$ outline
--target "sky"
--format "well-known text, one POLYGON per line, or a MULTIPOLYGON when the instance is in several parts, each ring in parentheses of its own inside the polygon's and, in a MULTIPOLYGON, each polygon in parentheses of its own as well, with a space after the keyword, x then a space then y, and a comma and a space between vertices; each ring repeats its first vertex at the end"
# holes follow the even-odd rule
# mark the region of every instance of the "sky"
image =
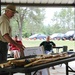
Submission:
POLYGON ((56 12, 58 12, 62 9, 60 8, 56 8, 52 7, 54 8, 46 8, 46 16, 45 14, 46 17, 44 21, 44 24, 47 25, 49 24, 51 19, 53 18, 54 12, 58 11, 56 12))

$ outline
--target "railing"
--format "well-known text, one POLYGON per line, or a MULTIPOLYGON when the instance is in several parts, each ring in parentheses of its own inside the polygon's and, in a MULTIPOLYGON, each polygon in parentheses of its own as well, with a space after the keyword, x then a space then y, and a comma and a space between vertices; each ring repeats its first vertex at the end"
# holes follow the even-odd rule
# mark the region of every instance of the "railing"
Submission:
POLYGON ((57 47, 53 47, 53 49, 56 49, 56 53, 57 53, 61 52, 58 50, 62 49, 62 52, 67 52, 67 46, 55 46, 57 47))

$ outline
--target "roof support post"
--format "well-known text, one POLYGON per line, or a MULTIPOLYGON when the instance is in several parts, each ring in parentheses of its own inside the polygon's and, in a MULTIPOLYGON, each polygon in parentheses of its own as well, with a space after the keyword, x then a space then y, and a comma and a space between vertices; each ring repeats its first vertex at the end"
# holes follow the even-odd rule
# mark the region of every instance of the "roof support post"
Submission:
POLYGON ((0 1, 0 16, 1 14, 1 0, 0 1))

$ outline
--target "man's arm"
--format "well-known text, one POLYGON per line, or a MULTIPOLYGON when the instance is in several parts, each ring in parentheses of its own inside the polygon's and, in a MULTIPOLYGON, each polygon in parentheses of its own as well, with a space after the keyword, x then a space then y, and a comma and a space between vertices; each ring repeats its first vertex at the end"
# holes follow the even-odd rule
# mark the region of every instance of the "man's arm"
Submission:
POLYGON ((43 46, 44 44, 44 42, 42 42, 41 41, 40 46, 43 46))
POLYGON ((56 45, 53 41, 52 43, 53 47, 56 47, 56 45))
POLYGON ((19 48, 22 52, 23 51, 25 47, 24 46, 19 44, 12 39, 7 32, 5 35, 3 35, 4 38, 7 42, 12 44, 19 48))

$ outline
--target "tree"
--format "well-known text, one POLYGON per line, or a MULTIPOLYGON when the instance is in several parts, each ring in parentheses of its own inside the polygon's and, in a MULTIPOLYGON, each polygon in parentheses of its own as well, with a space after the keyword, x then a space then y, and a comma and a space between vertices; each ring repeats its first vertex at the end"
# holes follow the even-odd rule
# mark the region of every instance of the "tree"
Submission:
POLYGON ((52 26, 55 28, 54 30, 56 30, 56 27, 57 29, 58 33, 60 28, 62 33, 63 31, 64 33, 69 30, 74 30, 75 25, 74 22, 74 9, 72 8, 62 8, 60 12, 55 12, 54 15, 53 20, 52 18, 53 24, 52 26), (58 28, 55 26, 59 26, 59 28, 58 28))
POLYGON ((44 13, 44 9, 39 8, 27 7, 18 7, 18 9, 19 13, 15 15, 15 18, 14 16, 15 22, 13 19, 12 23, 14 23, 18 25, 17 29, 18 28, 18 30, 16 29, 14 29, 18 31, 15 32, 19 35, 19 37, 22 41, 22 33, 23 31, 23 36, 27 37, 27 36, 41 31, 41 25, 43 25, 44 13))
POLYGON ((41 31, 43 23, 44 15, 44 9, 38 8, 34 8, 36 7, 32 8, 29 8, 28 15, 26 18, 26 29, 30 34, 30 35, 35 33, 39 33, 41 31))

